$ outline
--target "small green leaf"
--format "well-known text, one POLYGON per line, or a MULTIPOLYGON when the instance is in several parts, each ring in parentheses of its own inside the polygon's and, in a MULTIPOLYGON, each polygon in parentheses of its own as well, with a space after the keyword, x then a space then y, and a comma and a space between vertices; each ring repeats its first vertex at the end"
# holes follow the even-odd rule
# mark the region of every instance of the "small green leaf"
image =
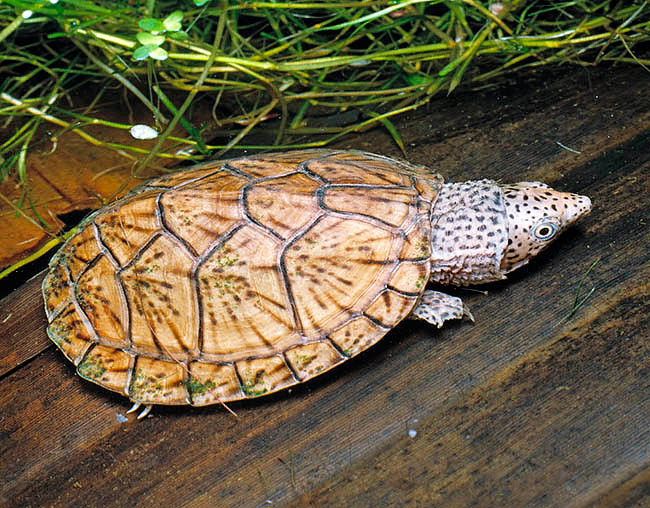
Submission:
POLYGON ((198 7, 200 7, 207 3, 210 0, 194 0, 194 4, 198 7))
POLYGON ((179 31, 181 28, 181 21, 183 17, 182 11, 178 10, 173 12, 163 20, 163 25, 167 31, 172 32, 179 31))
POLYGON ((147 59, 149 56, 152 50, 159 47, 155 45, 145 45, 137 48, 133 53, 133 58, 138 61, 147 59))
POLYGON ((144 46, 149 45, 154 45, 159 46, 165 41, 165 37, 161 35, 153 35, 148 32, 141 32, 136 35, 138 42, 144 46))
POLYGON ((418 73, 413 73, 411 74, 405 74, 404 78, 406 82, 410 85, 417 85, 428 84, 432 82, 432 77, 418 73))
POLYGON ((173 32, 169 32, 167 35, 172 39, 180 41, 184 41, 189 39, 189 37, 187 33, 183 31, 177 31, 173 32))
POLYGON ((161 21, 153 18, 146 18, 139 21, 138 26, 143 30, 153 33, 153 34, 165 31, 165 27, 161 21))
POLYGON ((166 60, 168 57, 168 52, 162 48, 157 46, 156 45, 155 49, 151 50, 149 54, 150 57, 157 60, 166 60))

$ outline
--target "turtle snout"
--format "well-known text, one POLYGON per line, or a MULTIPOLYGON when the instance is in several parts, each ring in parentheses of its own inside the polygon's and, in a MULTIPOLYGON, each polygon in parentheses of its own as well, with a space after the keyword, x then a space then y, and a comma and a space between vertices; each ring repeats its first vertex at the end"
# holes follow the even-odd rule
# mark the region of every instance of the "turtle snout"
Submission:
POLYGON ((564 199, 565 211, 565 220, 567 224, 572 223, 580 218, 590 212, 592 204, 589 197, 581 195, 569 193, 565 193, 564 199))

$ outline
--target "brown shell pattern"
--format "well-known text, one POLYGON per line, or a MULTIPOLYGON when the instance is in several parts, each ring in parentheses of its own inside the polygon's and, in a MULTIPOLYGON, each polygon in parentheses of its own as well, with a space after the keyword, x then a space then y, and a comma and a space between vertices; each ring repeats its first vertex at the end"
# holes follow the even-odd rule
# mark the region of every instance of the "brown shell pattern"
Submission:
POLYGON ((424 289, 429 273, 431 208, 441 184, 441 177, 424 168, 367 153, 314 150, 255 156, 210 163, 151 182, 120 201, 92 215, 55 256, 43 284, 49 336, 85 378, 140 403, 205 405, 264 395, 316 376, 373 345, 410 312, 424 289))

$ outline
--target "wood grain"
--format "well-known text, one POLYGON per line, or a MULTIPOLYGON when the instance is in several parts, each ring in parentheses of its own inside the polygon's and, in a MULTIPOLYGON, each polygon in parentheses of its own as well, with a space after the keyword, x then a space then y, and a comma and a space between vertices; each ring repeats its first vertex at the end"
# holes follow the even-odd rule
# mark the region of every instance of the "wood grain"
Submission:
POLYGON ((0 301, 0 376, 4 376, 13 369, 23 365, 52 344, 44 333, 44 328, 47 324, 44 312, 40 312, 42 305, 40 291, 43 274, 29 280, 19 289, 0 301))
MULTIPOLYGON (((642 69, 621 67, 548 76, 473 95, 454 95, 403 119, 400 128, 412 162, 429 165, 456 181, 485 176, 506 181, 540 179, 561 190, 584 193, 594 200, 593 213, 559 239, 554 248, 503 283, 489 285, 487 295, 469 291, 456 291, 471 308, 477 323, 460 322, 437 331, 419 322, 403 322, 373 349, 318 379, 261 400, 233 404, 237 419, 220 408, 158 408, 144 421, 124 420, 127 401, 78 378, 57 350, 46 342, 38 280, 31 281, 0 303, 0 348, 2 372, 0 396, 0 506, 136 506, 164 502, 170 506, 423 506, 650 506, 650 262, 648 252, 650 241, 650 104, 647 99, 648 76, 642 69), (562 320, 571 311, 578 288, 584 296, 594 287, 592 295, 572 316, 562 320), (566 151, 557 142, 581 152, 566 151)), ((344 146, 397 155, 384 132, 374 132, 347 141, 344 146)))

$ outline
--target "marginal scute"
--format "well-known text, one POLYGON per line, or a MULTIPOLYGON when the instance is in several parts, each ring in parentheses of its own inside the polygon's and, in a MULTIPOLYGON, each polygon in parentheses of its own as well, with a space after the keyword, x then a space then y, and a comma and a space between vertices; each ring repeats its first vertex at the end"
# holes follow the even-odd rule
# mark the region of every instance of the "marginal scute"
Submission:
POLYGON ((155 210, 158 192, 147 192, 127 201, 120 206, 111 208, 106 212, 98 215, 95 219, 102 240, 121 266, 125 266, 161 227, 155 210))
POLYGON ((203 253, 219 238, 230 231, 243 217, 240 201, 243 186, 247 183, 246 179, 223 172, 204 180, 184 186, 179 189, 168 191, 161 196, 161 202, 166 226, 177 236, 189 244, 199 255, 203 253))
POLYGON ((331 368, 345 359, 331 344, 323 340, 295 346, 286 351, 286 357, 292 368, 301 381, 311 378, 331 368))
POLYGON ((123 350, 101 345, 95 345, 85 356, 77 368, 79 375, 108 389, 126 395, 126 388, 128 385, 129 372, 133 362, 133 357, 123 350))
POLYGON ((130 385, 129 395, 132 400, 146 404, 189 404, 189 397, 186 386, 184 365, 170 360, 163 360, 140 356, 136 361, 130 385))
POLYGON ((247 397, 252 398, 264 395, 279 390, 296 382, 290 370, 285 363, 280 355, 248 360, 242 360, 236 363, 242 385, 242 389, 247 397))
POLYGON ((385 182, 391 181, 393 184, 408 185, 408 178, 404 173, 408 174, 413 173, 420 173, 423 167, 406 162, 386 157, 381 155, 352 150, 350 151, 333 152, 326 160, 337 163, 351 168, 355 167, 361 169, 363 174, 369 173, 374 176, 382 175, 385 182))
POLYGON ((161 235, 143 250, 136 260, 121 273, 121 278, 129 303, 131 322, 131 339, 136 351, 166 355, 173 354, 177 357, 191 351, 196 351, 198 344, 198 313, 196 297, 191 278, 193 260, 179 244, 161 235))
POLYGON ((203 406, 241 399, 245 396, 242 391, 234 366, 231 364, 214 364, 201 361, 196 361, 189 364, 190 377, 186 383, 190 393, 192 405, 197 406, 203 406))
POLYGON ((171 188, 180 186, 187 183, 196 181, 218 171, 219 171, 222 161, 211 161, 197 166, 188 171, 180 171, 151 180, 147 182, 147 187, 164 187, 171 188))
POLYGON ((329 149, 320 149, 310 149, 296 150, 266 154, 260 154, 251 156, 249 159, 259 161, 272 160, 280 162, 287 165, 299 165, 305 161, 325 157, 325 156, 329 157, 333 152, 329 149))
POLYGON ((57 315, 49 325, 47 331, 50 338, 71 362, 76 365, 80 360, 85 352, 91 344, 93 337, 87 329, 78 313, 74 304, 69 304, 57 315))
POLYGON ((68 274, 63 261, 59 256, 55 256, 50 264, 49 270, 43 281, 43 290, 45 297, 45 307, 48 318, 50 318, 61 304, 69 299, 71 295, 70 289, 71 284, 68 278, 68 274))
POLYGON ((314 220, 320 212, 315 192, 320 184, 305 174, 295 173, 285 176, 261 181, 251 187, 247 193, 245 205, 251 218, 283 238, 288 238, 314 220))
POLYGON ((430 231, 430 225, 427 217, 422 217, 408 232, 402 249, 398 257, 403 260, 428 260, 431 254, 430 231))
POLYGON ((414 194, 410 189, 396 188, 379 189, 359 187, 342 187, 334 186, 326 189, 323 198, 323 204, 332 210, 349 213, 367 215, 397 227, 401 226, 413 210, 414 194))
POLYGON ((100 249, 96 239, 92 224, 88 224, 85 228, 68 240, 65 251, 61 254, 62 258, 62 262, 66 263, 71 275, 73 281, 77 280, 79 276, 92 260, 94 260, 100 253, 100 249))
POLYGON ((116 268, 106 256, 102 256, 79 279, 76 290, 76 298, 94 329, 98 337, 120 346, 127 346, 126 324, 127 320, 127 309, 124 304, 122 294, 115 275, 116 268))
POLYGON ((424 199, 431 203, 434 201, 441 188, 443 181, 442 177, 439 175, 432 175, 427 179, 416 177, 415 180, 415 187, 420 196, 424 199))
POLYGON ((376 166, 368 161, 365 167, 361 167, 352 165, 343 161, 338 161, 333 157, 329 157, 310 161, 307 166, 308 170, 316 174, 331 184, 354 184, 385 186, 405 185, 409 185, 408 177, 404 175, 382 169, 380 164, 376 166))
POLYGON ((361 220, 329 216, 321 220, 303 236, 287 249, 284 260, 287 277, 289 281, 302 331, 308 337, 318 337, 320 333, 345 318, 351 309, 360 308, 367 303, 368 293, 372 296, 390 268, 389 253, 394 241, 392 231, 361 220))
POLYGON ((399 323, 410 311, 418 299, 414 296, 406 296, 391 290, 386 290, 378 295, 365 311, 365 314, 379 322, 386 327, 392 327, 399 323))
POLYGON ((388 284, 392 288, 401 292, 417 295, 422 292, 428 281, 429 272, 428 267, 428 261, 416 262, 407 262, 401 263, 392 274, 388 284))
POLYGON ((254 178, 271 177, 276 177, 281 175, 293 173, 297 169, 307 160, 320 157, 323 151, 297 151, 291 152, 248 157, 226 161, 227 166, 254 178))
POLYGON ((224 243, 213 251, 199 269, 197 275, 199 287, 203 322, 202 351, 212 359, 225 362, 246 356, 267 355, 282 351, 296 340, 293 313, 281 272, 277 269, 277 261, 280 248, 279 241, 257 226, 245 226, 237 231, 224 243))
POLYGON ((365 317, 361 316, 352 319, 330 332, 328 336, 342 352, 346 357, 351 357, 368 348, 377 342, 387 333, 389 329, 381 327, 365 317))

